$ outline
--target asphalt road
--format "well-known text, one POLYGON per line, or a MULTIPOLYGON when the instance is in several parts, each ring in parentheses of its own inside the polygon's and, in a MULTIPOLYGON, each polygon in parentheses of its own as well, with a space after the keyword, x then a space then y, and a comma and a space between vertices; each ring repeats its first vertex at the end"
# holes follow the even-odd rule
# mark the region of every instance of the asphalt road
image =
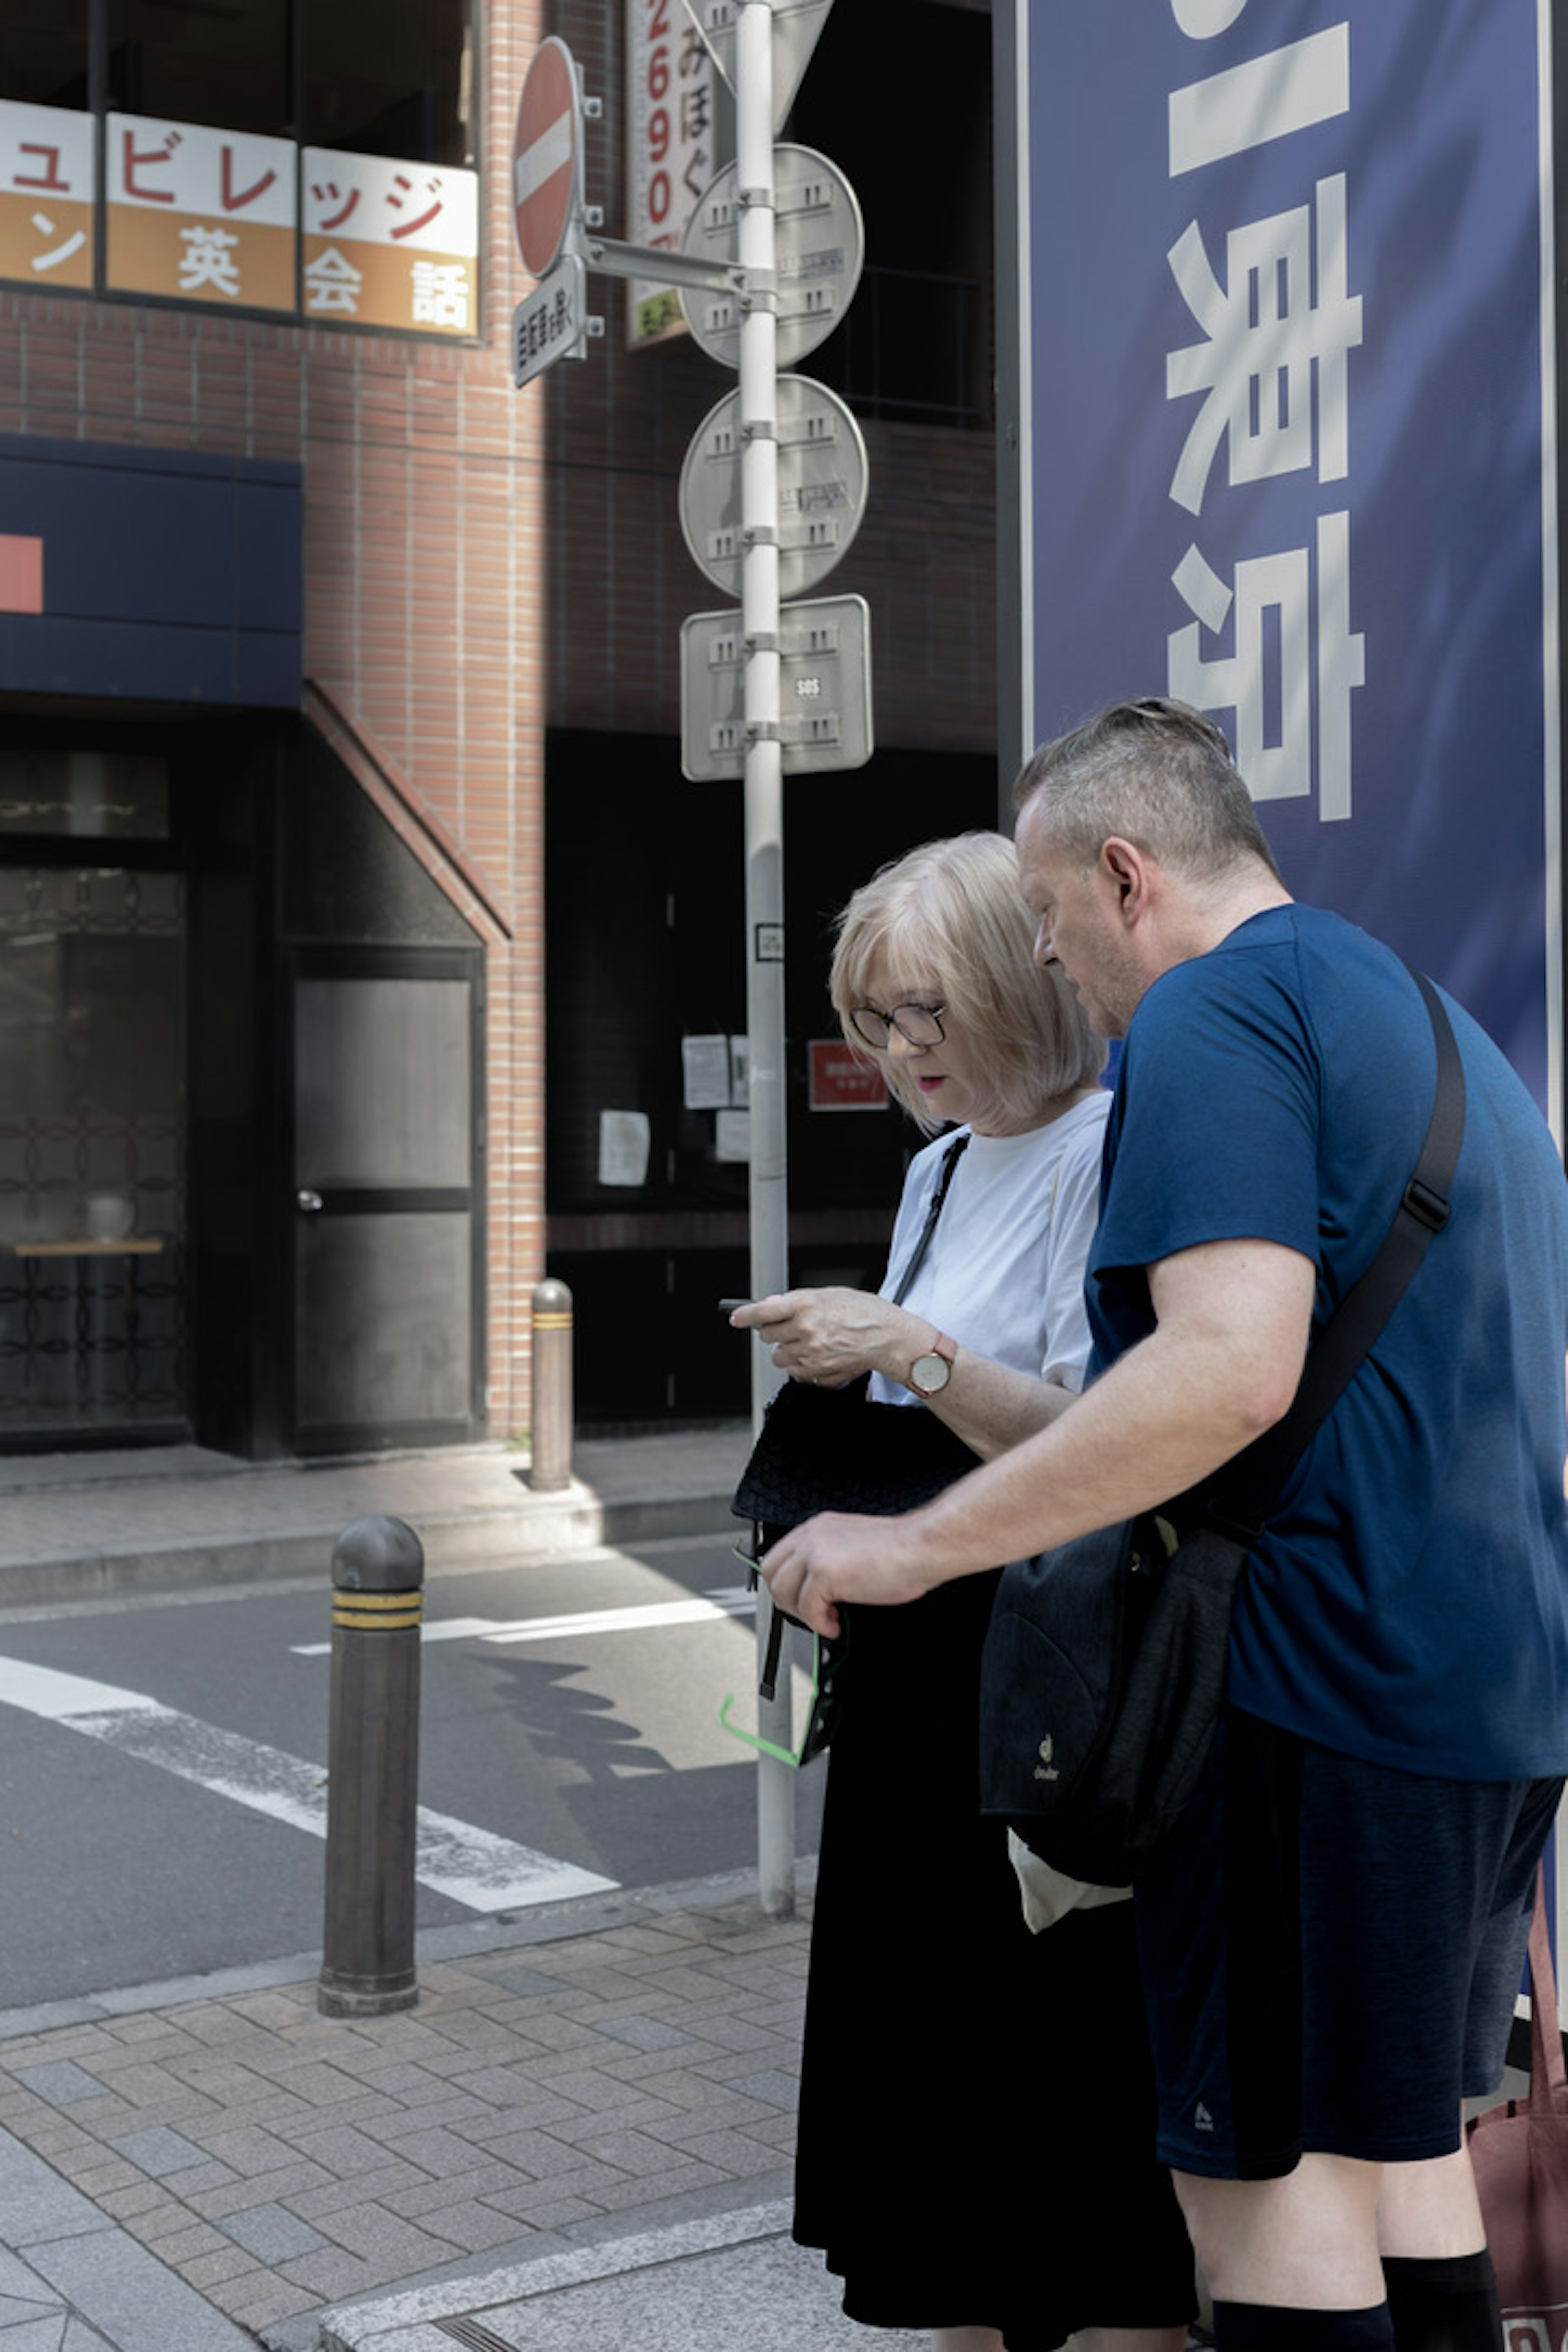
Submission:
MULTIPOLYGON (((0 2010, 317 1950, 321 1937, 330 1659, 327 1592, 317 1580, 0 1610, 0 2010)), ((744 1713, 755 1685, 753 1616, 744 1612, 744 1575, 723 1537, 438 1574, 426 1588, 420 1744, 419 1927, 504 1916, 596 1883, 648 1886, 755 1864, 755 1766, 717 1719, 728 1692, 744 1713)), ((816 1850, 823 1767, 797 1775, 797 1851, 816 1850)))

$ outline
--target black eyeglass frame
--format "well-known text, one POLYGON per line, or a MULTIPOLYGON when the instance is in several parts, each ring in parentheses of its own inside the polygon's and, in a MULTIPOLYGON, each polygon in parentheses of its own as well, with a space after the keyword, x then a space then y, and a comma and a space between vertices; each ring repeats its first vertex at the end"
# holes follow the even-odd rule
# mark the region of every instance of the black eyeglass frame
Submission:
POLYGON ((946 1008, 944 1003, 926 1004, 912 1002, 896 1006, 886 1014, 868 1005, 854 1008, 848 1013, 849 1022, 860 1042, 874 1051, 886 1051, 894 1027, 908 1043, 919 1046, 927 1046, 946 1042, 941 1016, 946 1008), (917 1013, 931 1022, 936 1032, 935 1037, 915 1035, 898 1016, 902 1013, 917 1013), (863 1015, 880 1024, 883 1034, 880 1038, 872 1037, 862 1025, 863 1015))

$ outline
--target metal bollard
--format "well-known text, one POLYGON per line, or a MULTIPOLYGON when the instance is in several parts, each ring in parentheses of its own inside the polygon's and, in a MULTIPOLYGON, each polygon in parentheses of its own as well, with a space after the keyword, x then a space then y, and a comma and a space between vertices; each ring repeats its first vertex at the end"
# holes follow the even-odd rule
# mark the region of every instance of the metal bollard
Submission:
POLYGON ((323 1958, 317 1996, 318 2011, 330 2017, 364 2018, 412 2008, 418 1999, 415 1963, 415 1863, 417 1802, 423 1549, 415 1530, 396 1518, 367 1516, 344 1529, 332 1553, 332 1633, 323 1958))
POLYGON ((561 1280, 548 1278, 539 1284, 532 1294, 532 1438, 527 1484, 534 1490, 550 1491, 566 1488, 572 1482, 572 1454, 574 1431, 573 1302, 570 1288, 561 1280))

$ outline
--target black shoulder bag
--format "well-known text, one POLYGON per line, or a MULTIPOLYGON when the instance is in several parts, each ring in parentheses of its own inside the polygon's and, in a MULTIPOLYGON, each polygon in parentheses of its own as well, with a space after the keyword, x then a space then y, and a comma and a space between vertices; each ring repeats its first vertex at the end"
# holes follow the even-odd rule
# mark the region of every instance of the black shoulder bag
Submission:
POLYGON ((1289 1412, 1235 1460, 1205 1497, 1182 1497, 1170 1511, 1190 1532, 1181 1540, 1164 1516, 1148 1513, 1005 1568, 998 1589, 982 1666, 982 1809, 1004 1816, 1027 1846, 1063 1874, 1096 1885, 1132 1884, 1189 1803, 1217 1727, 1224 1695, 1234 1598, 1247 1556, 1289 1472, 1349 1383, 1449 1213, 1448 1197, 1465 1125, 1465 1079, 1448 1017, 1432 983, 1413 971, 1431 1020, 1437 1054, 1436 1099, 1418 1163, 1379 1252, 1318 1334, 1289 1412))
MULTIPOLYGON (((917 1508, 979 1464, 979 1458, 939 1417, 923 1409, 870 1401, 868 1374, 837 1389, 788 1380, 769 1402, 765 1419, 731 1503, 732 1513, 762 1528, 786 1529, 825 1510, 889 1517, 917 1508)), ((901 1305, 928 1254, 969 1133, 963 1132, 950 1143, 921 1234, 891 1301, 901 1305)))
MULTIPOLYGON (((752 1521, 752 1584, 765 1541, 824 1510, 890 1517, 919 1507, 979 1465, 979 1458, 940 1418, 927 1410, 870 1401, 868 1374, 837 1389, 788 1380, 774 1395, 731 1506, 735 1516, 752 1521)), ((727 1697, 720 1719, 736 1736, 790 1764, 810 1762, 829 1746, 841 1708, 849 1636, 816 1639, 812 1706, 799 1752, 792 1756, 754 1738, 729 1722, 727 1697)), ((966 1130, 950 1142, 918 1242, 893 1294, 893 1304, 901 1305, 929 1252, 959 1162, 970 1139, 966 1130)), ((774 1602, 771 1611, 759 1689, 770 1701, 775 1693, 784 1624, 802 1625, 774 1602)))

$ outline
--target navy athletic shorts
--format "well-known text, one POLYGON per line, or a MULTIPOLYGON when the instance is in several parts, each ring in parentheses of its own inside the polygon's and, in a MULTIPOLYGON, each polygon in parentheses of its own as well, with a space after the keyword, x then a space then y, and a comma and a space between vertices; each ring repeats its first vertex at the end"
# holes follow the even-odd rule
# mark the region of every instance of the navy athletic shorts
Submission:
POLYGON ((1352 1759, 1230 1709, 1196 1800, 1136 1896, 1139 1945, 1159 2090, 1159 2154, 1178 2171, 1234 2179, 1287 2175, 1307 2149, 1374 2161, 1420 2160, 1458 2148, 1463 2099, 1491 2093, 1500 2077, 1528 1935, 1535 1867, 1564 1785, 1561 1780, 1512 1782, 1438 1780, 1352 1759))

